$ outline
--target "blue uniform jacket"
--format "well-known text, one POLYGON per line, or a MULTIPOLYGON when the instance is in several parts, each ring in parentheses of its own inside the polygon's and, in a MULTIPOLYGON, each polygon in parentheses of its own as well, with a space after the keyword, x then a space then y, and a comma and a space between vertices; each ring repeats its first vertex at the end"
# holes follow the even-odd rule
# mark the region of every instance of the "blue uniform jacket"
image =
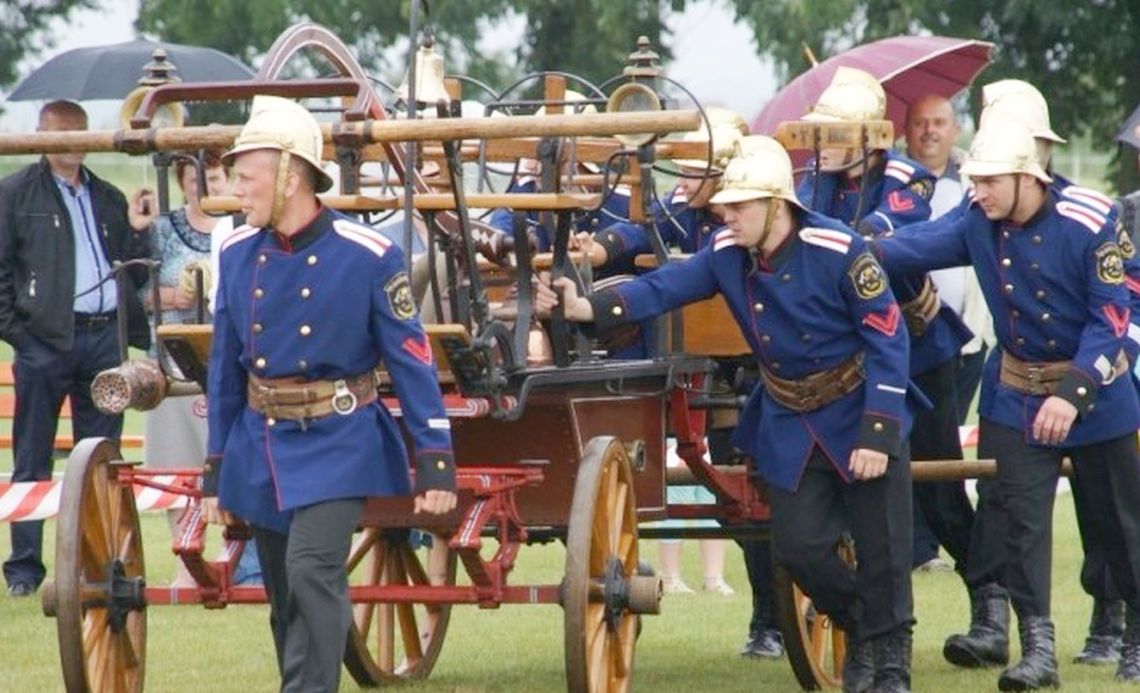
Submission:
MULTIPOLYGON (((628 218, 630 200, 628 187, 616 186, 605 198, 600 209, 576 216, 574 224, 576 230, 593 232, 618 220, 628 218)), ((553 243, 552 232, 539 222, 539 212, 531 211, 526 214, 529 223, 534 230, 537 251, 546 252, 551 250, 553 243)), ((507 233, 511 233, 513 228, 513 212, 509 209, 495 209, 487 220, 490 225, 507 233)), ((533 176, 522 176, 512 181, 506 192, 511 193, 534 193, 539 191, 539 181, 533 176)))
POLYGON ((794 379, 839 366, 860 352, 864 355, 865 385, 824 408, 803 414, 787 408, 772 399, 761 385, 752 393, 736 429, 734 443, 754 457, 757 473, 776 488, 795 490, 813 446, 819 445, 843 479, 850 481, 849 458, 854 448, 870 448, 898 456, 912 420, 908 407, 908 338, 898 307, 882 271, 862 239, 836 221, 813 213, 802 213, 799 228, 766 265, 734 242, 731 230, 719 230, 711 244, 685 262, 669 264, 611 291, 591 296, 599 329, 626 321, 637 321, 721 293, 760 363, 778 377, 794 379))
MULTIPOLYGON (((882 163, 866 172, 865 203, 859 212, 859 184, 852 184, 843 173, 821 173, 818 184, 812 176, 806 176, 797 188, 797 195, 801 202, 815 211, 842 221, 869 238, 893 233, 899 227, 930 219, 929 201, 934 191, 935 177, 919 164, 893 152, 886 151, 882 163), (813 195, 816 201, 812 208, 813 195)), ((910 374, 916 376, 957 357, 962 347, 974 337, 954 310, 942 303, 938 314, 920 337, 912 336, 910 374)), ((900 303, 906 304, 917 296, 925 280, 925 273, 902 273, 886 267, 891 287, 900 303)))
MULTIPOLYGON (((668 210, 658 209, 654 216, 658 231, 666 247, 676 248, 684 253, 693 254, 704 248, 723 223, 708 207, 697 208, 687 207, 687 200, 683 190, 676 188, 669 197, 668 210)), ((634 259, 637 255, 654 253, 644 225, 628 222, 611 224, 595 235, 595 240, 606 249, 608 264, 620 269, 632 268, 634 259)))
POLYGON ((373 229, 335 211, 323 209, 307 228, 288 240, 267 229, 242 227, 223 245, 208 379, 209 409, 209 454, 223 456, 218 482, 219 504, 253 524, 285 531, 291 509, 330 499, 409 494, 409 464, 399 426, 380 401, 359 408, 347 415, 334 414, 304 422, 271 419, 247 406, 248 373, 267 378, 295 377, 305 381, 337 379, 367 373, 382 360, 390 373, 417 456, 417 488, 454 472, 449 421, 444 410, 428 340, 415 313, 401 250, 373 229))
MULTIPOLYGON (((886 266, 905 272, 973 264, 993 319, 999 346, 1021 360, 1036 362, 1073 360, 1073 366, 1055 393, 1076 405, 1079 416, 1062 447, 1080 446, 1119 437, 1140 428, 1140 403, 1130 377, 1112 378, 1112 366, 1124 345, 1130 321, 1130 298, 1126 288, 1122 258, 1111 220, 1074 201, 1055 186, 1050 186, 1044 207, 1023 228, 1007 222, 990 222, 978 206, 969 202, 962 212, 899 230, 893 237, 874 240, 876 251, 886 266)), ((1044 398, 1022 394, 999 382, 1000 351, 995 349, 986 363, 979 410, 982 417, 1023 431, 1031 444, 1032 423, 1044 398)))
POLYGON ((1125 273, 1125 283, 1130 295, 1131 320, 1125 345, 1125 350, 1132 364, 1136 364, 1140 351, 1140 259, 1137 255, 1133 236, 1122 222, 1121 209, 1112 199, 1098 191, 1077 185, 1057 172, 1050 172, 1053 179, 1052 185, 1064 199, 1086 206, 1096 214, 1104 217, 1112 224, 1124 263, 1125 273))

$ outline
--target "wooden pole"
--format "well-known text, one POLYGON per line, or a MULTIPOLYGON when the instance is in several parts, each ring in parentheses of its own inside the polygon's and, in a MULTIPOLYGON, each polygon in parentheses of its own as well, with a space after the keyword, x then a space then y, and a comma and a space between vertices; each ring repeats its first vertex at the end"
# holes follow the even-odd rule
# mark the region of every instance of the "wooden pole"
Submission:
MULTIPOLYGON (((693 130, 699 128, 700 118, 696 110, 651 112, 526 116, 497 119, 483 118, 454 118, 430 120, 389 120, 322 124, 325 141, 392 142, 486 139, 490 140, 545 136, 568 137, 593 136, 648 132, 663 133, 693 130)), ((216 125, 138 130, 64 131, 0 134, 0 155, 81 152, 121 152, 132 154, 211 147, 230 147, 241 127, 216 125)))

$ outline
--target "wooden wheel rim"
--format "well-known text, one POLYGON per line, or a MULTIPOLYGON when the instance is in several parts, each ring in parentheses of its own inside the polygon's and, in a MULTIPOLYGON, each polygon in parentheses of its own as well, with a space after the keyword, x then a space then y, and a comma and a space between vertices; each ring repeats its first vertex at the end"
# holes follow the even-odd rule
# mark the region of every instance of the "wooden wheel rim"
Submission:
MULTIPOLYGON (((847 647, 847 635, 825 615, 815 610, 811 600, 794 581, 785 568, 778 565, 774 567, 774 585, 777 596, 777 618, 785 642, 788 659, 799 684, 805 690, 817 690, 821 688, 841 688, 843 668, 847 647)), ((855 563, 854 549, 845 539, 838 548, 841 558, 850 565, 855 563)))
POLYGON ((623 692, 630 690, 638 617, 626 609, 615 619, 607 617, 607 607, 602 596, 606 574, 616 569, 627 580, 638 573, 638 548, 636 511, 631 468, 624 446, 611 436, 591 439, 584 451, 575 486, 568 528, 566 570, 563 591, 565 638, 565 661, 569 691, 575 692, 623 692))
MULTIPOLYGON (((451 604, 379 603, 353 604, 353 620, 344 661, 351 675, 363 687, 428 677, 439 656, 447 630, 451 609, 451 604)), ((454 585, 456 577, 456 553, 448 548, 446 540, 436 535, 429 535, 432 547, 416 551, 410 546, 407 531, 387 531, 377 528, 365 528, 355 540, 347 562, 350 584, 374 586, 395 585, 419 586, 430 585, 454 585)))
POLYGON ((114 609, 108 608, 110 566, 117 563, 123 578, 143 580, 145 573, 141 532, 132 488, 118 481, 117 469, 111 462, 121 457, 115 445, 105 439, 83 439, 75 448, 69 458, 62 489, 56 539, 55 592, 58 639, 65 686, 69 692, 142 692, 145 666, 146 607, 128 610, 121 625, 115 622, 114 609))

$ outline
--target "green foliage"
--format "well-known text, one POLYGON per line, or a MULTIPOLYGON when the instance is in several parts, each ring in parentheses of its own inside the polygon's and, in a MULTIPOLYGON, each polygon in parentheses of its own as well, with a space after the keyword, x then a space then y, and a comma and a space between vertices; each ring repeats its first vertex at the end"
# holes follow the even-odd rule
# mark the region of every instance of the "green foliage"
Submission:
POLYGON ((774 59, 785 77, 797 74, 806 66, 801 45, 810 46, 820 61, 856 44, 895 35, 925 33, 982 39, 995 43, 995 61, 985 72, 980 81, 987 82, 1009 77, 1023 79, 1037 86, 1049 100, 1054 129, 1070 137, 1091 133, 1094 141, 1107 146, 1127 115, 1140 101, 1140 80, 1128 79, 1140 56, 1135 38, 1140 28, 1140 6, 1132 0, 1103 0, 1078 4, 1063 0, 777 0, 734 0, 737 15, 753 27, 760 50, 774 59))
POLYGON ((18 65, 28 53, 37 51, 53 46, 53 37, 45 32, 50 21, 57 17, 66 17, 75 10, 97 6, 98 0, 0 0, 0 26, 4 27, 0 34, 0 85, 11 85, 20 76, 17 72, 18 65))

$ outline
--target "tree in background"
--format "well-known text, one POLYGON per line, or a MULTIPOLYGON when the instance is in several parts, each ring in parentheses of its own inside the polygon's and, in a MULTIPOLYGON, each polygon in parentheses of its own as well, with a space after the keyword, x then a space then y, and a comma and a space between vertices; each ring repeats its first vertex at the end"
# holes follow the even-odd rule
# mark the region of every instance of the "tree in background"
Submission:
POLYGON ((98 6, 98 0, 0 0, 0 26, 4 27, 0 34, 0 85, 12 85, 19 77, 17 70, 21 61, 30 53, 36 53, 52 46, 52 37, 45 32, 49 22, 56 17, 67 17, 73 10, 98 6))
POLYGON ((810 46, 821 60, 852 46, 884 37, 921 32, 986 40, 996 44, 995 61, 981 76, 984 82, 1017 77, 1033 83, 1048 97, 1054 129, 1070 137, 1090 134, 1095 147, 1107 149, 1130 111, 1140 103, 1140 82, 1132 72, 1140 63, 1140 4, 1132 0, 1104 0, 1076 3, 1065 0, 969 0, 732 0, 738 17, 751 25, 762 53, 773 57, 786 78, 796 75, 804 65, 802 45, 810 46))
MULTIPOLYGON (((685 0, 431 0, 427 16, 421 11, 421 25, 430 22, 449 60, 449 71, 461 72, 499 87, 528 72, 551 69, 569 71, 597 82, 619 73, 639 34, 648 35, 659 51, 664 28, 662 18, 667 8, 682 9, 685 0), (493 22, 520 15, 527 16, 526 27, 518 45, 506 54, 483 55, 476 49, 479 38, 493 22)), ((211 46, 254 65, 283 30, 298 21, 309 20, 324 25, 346 40, 366 71, 398 81, 406 68, 402 57, 394 66, 384 61, 385 52, 404 43, 409 28, 409 2, 363 0, 150 0, 141 3, 137 27, 140 32, 168 41, 211 46)))

